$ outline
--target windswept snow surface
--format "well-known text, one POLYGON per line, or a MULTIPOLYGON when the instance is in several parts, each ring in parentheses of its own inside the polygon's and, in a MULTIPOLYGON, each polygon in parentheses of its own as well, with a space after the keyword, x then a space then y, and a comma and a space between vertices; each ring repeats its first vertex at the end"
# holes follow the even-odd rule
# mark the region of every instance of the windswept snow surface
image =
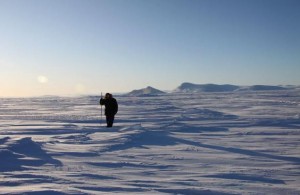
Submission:
POLYGON ((28 98, 0 98, 0 194, 114 194, 118 193, 129 194, 206 194, 210 195, 237 194, 300 194, 300 93, 296 90, 273 91, 220 93, 168 94, 152 97, 138 97, 116 96, 119 103, 119 112, 116 118, 115 127, 108 129, 104 126, 104 121, 100 122, 100 114, 99 97, 93 96, 72 98, 58 97, 28 98))

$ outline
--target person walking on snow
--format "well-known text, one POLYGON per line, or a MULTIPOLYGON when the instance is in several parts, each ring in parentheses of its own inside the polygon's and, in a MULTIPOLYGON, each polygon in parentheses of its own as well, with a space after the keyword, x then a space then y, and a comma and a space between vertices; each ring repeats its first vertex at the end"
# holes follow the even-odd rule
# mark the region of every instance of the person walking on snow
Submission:
POLYGON ((104 98, 101 97, 100 101, 100 105, 105 105, 105 111, 107 127, 111 127, 113 126, 114 118, 118 111, 118 104, 115 98, 113 98, 112 94, 108 93, 106 93, 104 98))

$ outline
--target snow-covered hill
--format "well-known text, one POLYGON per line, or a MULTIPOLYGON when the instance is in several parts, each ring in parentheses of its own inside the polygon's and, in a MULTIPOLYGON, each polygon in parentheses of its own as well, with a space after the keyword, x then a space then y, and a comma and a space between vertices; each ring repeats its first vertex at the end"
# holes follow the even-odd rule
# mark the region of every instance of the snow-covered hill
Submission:
POLYGON ((176 89, 174 90, 177 92, 229 92, 234 91, 240 88, 238 87, 240 86, 231 85, 227 84, 223 85, 211 84, 197 84, 189 83, 185 82, 187 83, 183 83, 176 89))
POLYGON ((212 84, 196 84, 190 83, 184 82, 186 83, 183 83, 173 91, 178 92, 224 92, 243 91, 261 91, 278 90, 282 90, 293 89, 294 87, 273 86, 267 85, 263 85, 243 86, 239 86, 227 84, 222 85, 212 84))
POLYGON ((165 94, 165 92, 161 91, 150 86, 147 87, 142 89, 136 90, 134 90, 128 93, 127 95, 134 96, 153 96, 165 94))

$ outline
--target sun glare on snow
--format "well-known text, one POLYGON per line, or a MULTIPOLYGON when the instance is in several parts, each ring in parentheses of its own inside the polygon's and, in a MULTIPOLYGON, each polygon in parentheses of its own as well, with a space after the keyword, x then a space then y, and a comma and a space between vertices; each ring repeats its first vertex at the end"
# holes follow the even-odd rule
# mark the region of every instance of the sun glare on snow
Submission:
POLYGON ((38 82, 43 84, 48 82, 48 78, 45 76, 40 75, 40 76, 37 77, 38 82))

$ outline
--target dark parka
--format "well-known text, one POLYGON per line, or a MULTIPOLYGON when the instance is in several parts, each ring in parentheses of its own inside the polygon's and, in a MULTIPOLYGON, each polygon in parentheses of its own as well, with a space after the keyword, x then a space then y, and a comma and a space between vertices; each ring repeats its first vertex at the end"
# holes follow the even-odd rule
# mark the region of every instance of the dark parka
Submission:
POLYGON ((100 105, 105 105, 105 115, 108 116, 115 116, 113 115, 117 114, 118 110, 118 104, 115 98, 111 97, 112 98, 105 99, 101 98, 100 101, 100 105))

